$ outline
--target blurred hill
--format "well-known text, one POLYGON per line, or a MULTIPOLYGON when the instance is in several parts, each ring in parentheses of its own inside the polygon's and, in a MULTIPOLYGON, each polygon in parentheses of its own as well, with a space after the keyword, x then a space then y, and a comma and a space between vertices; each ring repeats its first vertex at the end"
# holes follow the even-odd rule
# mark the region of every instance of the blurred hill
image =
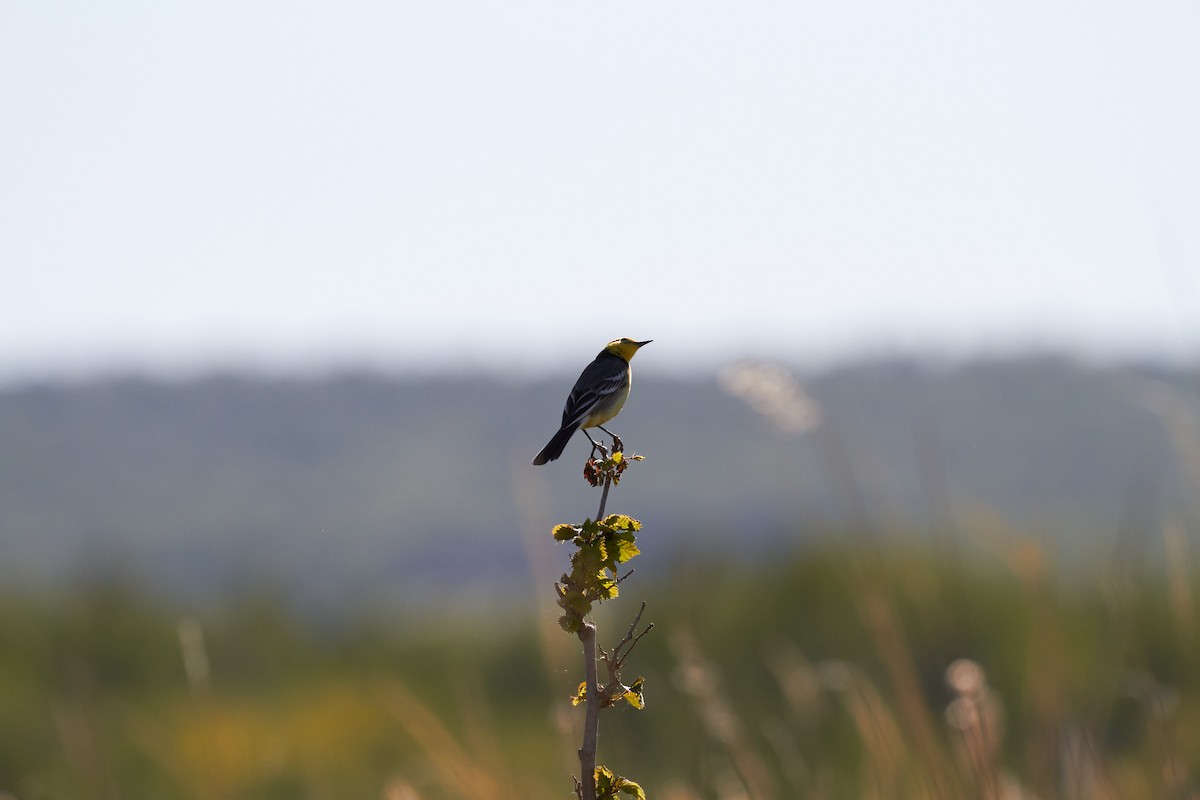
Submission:
MULTIPOLYGON (((0 396, 0 578, 51 587, 93 572, 117 571, 184 597, 202 597, 223 587, 268 581, 307 602, 342 605, 385 600, 418 606, 456 594, 480 598, 499 592, 504 578, 529 573, 529 538, 548 535, 550 524, 593 514, 599 496, 578 478, 587 449, 578 436, 561 461, 536 469, 528 461, 554 430, 571 379, 514 384, 481 377, 404 378, 350 373, 307 381, 222 376, 172 383, 129 377, 82 384, 8 387, 0 396)), ((1158 366, 1090 367, 1050 357, 933 367, 910 361, 876 361, 796 377, 784 399, 795 413, 787 430, 744 400, 755 393, 753 369, 692 381, 638 375, 631 403, 615 425, 630 450, 647 454, 609 504, 643 519, 652 542, 645 560, 670 558, 690 547, 766 555, 827 531, 909 530, 916 536, 953 530, 969 515, 986 514, 1101 558, 1111 556, 1123 533, 1153 531, 1160 517, 1194 514, 1200 478, 1195 373, 1158 366)))

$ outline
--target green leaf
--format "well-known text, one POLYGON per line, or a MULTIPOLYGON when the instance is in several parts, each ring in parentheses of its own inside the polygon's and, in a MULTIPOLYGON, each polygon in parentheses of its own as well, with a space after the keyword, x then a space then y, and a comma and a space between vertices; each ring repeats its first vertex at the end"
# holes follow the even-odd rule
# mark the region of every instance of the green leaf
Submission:
POLYGON ((567 523, 563 523, 555 526, 553 529, 553 538, 558 541, 563 542, 570 541, 576 536, 579 531, 578 527, 567 523))
POLYGON ((620 564, 628 561, 640 554, 640 549, 636 546, 634 534, 626 531, 613 536, 610 547, 613 552, 615 563, 620 564))
POLYGON ((597 588, 597 596, 599 600, 607 600, 615 598, 619 595, 619 589, 616 581, 606 577, 604 577, 599 580, 597 588))
POLYGON ((594 780, 597 797, 611 797, 617 788, 616 783, 617 779, 613 772, 604 766, 597 766, 594 771, 594 780))
POLYGON ((645 800, 646 796, 641 787, 636 783, 626 778, 616 775, 606 767, 597 766, 594 771, 594 783, 598 800, 603 800, 614 797, 618 792, 630 795, 638 800, 645 800))
POLYGON ((644 685, 644 677, 639 677, 626 691, 623 696, 626 701, 635 709, 640 710, 644 709, 645 703, 643 691, 644 685))
MULTIPOLYGON (((576 614, 581 618, 587 615, 591 610, 591 602, 581 594, 577 594, 564 599, 567 608, 576 614)), ((579 628, 575 628, 572 632, 579 628)))
POLYGON ((624 778, 620 778, 618 788, 621 793, 630 795, 640 800, 646 800, 646 796, 640 785, 633 781, 624 778))
POLYGON ((602 546, 596 543, 580 546, 571 559, 573 569, 572 576, 582 584, 586 585, 588 577, 594 575, 603 569, 605 558, 602 546))
POLYGON ((603 522, 604 526, 613 530, 632 531, 636 532, 642 528, 641 522, 627 515, 619 514, 610 514, 603 522))

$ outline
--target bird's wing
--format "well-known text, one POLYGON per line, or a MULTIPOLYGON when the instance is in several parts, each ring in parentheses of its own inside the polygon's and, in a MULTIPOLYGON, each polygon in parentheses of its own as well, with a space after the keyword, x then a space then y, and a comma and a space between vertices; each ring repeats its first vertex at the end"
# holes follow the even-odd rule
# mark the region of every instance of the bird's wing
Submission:
POLYGON ((585 420, 600 401, 618 391, 626 380, 628 364, 619 357, 604 353, 583 370, 564 406, 562 427, 577 426, 585 420))

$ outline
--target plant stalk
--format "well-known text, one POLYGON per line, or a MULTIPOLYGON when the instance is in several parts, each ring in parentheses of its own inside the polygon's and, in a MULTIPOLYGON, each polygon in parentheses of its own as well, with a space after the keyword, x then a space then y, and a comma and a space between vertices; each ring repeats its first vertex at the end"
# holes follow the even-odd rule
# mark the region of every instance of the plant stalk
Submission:
POLYGON ((583 740, 579 753, 581 774, 582 800, 596 800, 595 783, 600 703, 600 693, 598 683, 597 644, 597 631, 594 622, 586 621, 578 634, 583 645, 585 665, 586 698, 583 740))
POLYGON ((603 519, 608 495, 611 484, 611 479, 606 478, 603 488, 598 512, 596 517, 596 521, 599 521, 603 519))
MULTIPOLYGON (((584 649, 586 695, 585 704, 585 719, 582 745, 579 751, 581 774, 581 800, 595 800, 595 772, 597 753, 600 701, 600 692, 598 684, 597 631, 594 621, 586 621, 578 634, 584 649)), ((596 519, 603 519, 607 499, 612 480, 606 478, 596 519)))

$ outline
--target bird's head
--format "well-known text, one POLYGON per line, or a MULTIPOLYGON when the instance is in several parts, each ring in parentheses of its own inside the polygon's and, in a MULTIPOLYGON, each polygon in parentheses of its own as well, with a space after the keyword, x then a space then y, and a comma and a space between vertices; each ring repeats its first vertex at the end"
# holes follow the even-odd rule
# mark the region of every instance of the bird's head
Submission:
POLYGON ((628 362, 638 350, 643 346, 650 343, 653 340, 637 341, 627 338, 621 338, 609 342, 604 349, 605 351, 618 356, 628 362))

